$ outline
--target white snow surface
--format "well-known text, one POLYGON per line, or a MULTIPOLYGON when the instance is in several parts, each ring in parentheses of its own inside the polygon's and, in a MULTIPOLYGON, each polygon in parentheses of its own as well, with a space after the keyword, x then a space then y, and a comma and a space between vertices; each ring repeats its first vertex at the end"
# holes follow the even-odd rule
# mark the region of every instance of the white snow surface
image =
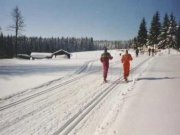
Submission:
POLYGON ((84 135, 168 135, 179 135, 180 131, 180 97, 180 67, 180 57, 179 52, 172 50, 170 56, 167 50, 163 50, 153 57, 149 57, 148 54, 140 54, 139 57, 135 57, 134 50, 129 50, 133 57, 131 64, 131 72, 129 78, 129 82, 126 84, 122 78, 122 66, 119 54, 123 52, 120 50, 108 50, 114 58, 110 62, 108 77, 108 83, 103 83, 101 64, 99 59, 102 51, 97 51, 73 53, 71 59, 56 58, 52 59, 33 60, 11 59, 0 60, 0 135, 57 135, 61 134, 84 135))

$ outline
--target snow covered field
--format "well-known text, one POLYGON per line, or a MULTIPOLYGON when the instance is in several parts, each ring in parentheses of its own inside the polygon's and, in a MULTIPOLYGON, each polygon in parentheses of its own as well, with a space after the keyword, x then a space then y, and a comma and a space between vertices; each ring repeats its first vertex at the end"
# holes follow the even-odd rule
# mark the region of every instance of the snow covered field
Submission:
POLYGON ((102 83, 102 76, 101 65, 99 58, 103 51, 73 53, 72 59, 65 59, 61 58, 53 59, 34 60, 10 59, 0 60, 0 89, 1 93, 0 98, 0 134, 5 135, 28 135, 32 134, 47 135, 70 134, 85 135, 111 135, 115 134, 122 135, 171 135, 178 135, 180 132, 179 128, 180 122, 180 94, 179 90, 180 70, 180 55, 175 51, 171 50, 172 55, 168 55, 166 50, 160 53, 154 57, 150 57, 146 54, 142 54, 136 58, 133 51, 130 51, 134 59, 131 64, 132 71, 129 77, 130 83, 125 83, 122 78, 122 65, 120 61, 119 53, 123 53, 119 50, 112 50, 110 52, 114 58, 110 63, 110 67, 108 77, 108 83, 102 83))

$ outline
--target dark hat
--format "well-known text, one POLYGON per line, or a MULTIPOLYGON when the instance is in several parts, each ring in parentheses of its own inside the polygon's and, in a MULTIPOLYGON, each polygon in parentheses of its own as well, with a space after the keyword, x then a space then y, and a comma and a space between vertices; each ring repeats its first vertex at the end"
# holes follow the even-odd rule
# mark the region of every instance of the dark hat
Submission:
POLYGON ((105 46, 104 51, 107 52, 107 48, 105 46))

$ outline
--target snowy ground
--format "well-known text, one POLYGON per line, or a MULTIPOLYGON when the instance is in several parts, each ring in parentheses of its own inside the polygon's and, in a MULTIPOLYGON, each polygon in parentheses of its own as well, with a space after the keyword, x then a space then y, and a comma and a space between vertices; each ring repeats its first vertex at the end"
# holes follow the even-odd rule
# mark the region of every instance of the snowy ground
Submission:
POLYGON ((180 78, 180 55, 175 51, 171 51, 172 55, 168 55, 166 50, 160 53, 154 57, 150 57, 146 54, 141 54, 137 59, 134 55, 134 52, 130 51, 134 58, 131 68, 132 68, 131 74, 129 78, 130 82, 126 84, 122 79, 122 66, 120 62, 119 50, 110 51, 114 58, 110 63, 108 79, 108 83, 102 83, 102 77, 101 64, 99 60, 102 51, 74 53, 71 60, 62 58, 45 60, 22 60, 18 59, 8 60, 0 60, 0 89, 1 93, 0 98, 0 134, 17 135, 27 135, 31 134, 48 135, 68 134, 87 135, 111 135, 115 134, 122 135, 171 135, 179 135, 180 117, 177 116, 180 114, 180 92, 178 91, 180 86, 179 82, 180 78))

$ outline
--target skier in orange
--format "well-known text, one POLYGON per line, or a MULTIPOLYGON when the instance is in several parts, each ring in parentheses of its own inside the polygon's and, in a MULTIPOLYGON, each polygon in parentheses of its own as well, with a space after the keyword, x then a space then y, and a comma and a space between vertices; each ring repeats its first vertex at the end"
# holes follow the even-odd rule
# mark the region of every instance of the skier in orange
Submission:
POLYGON ((100 60, 102 64, 103 68, 103 76, 104 82, 107 82, 106 78, 107 78, 108 71, 109 67, 109 60, 113 59, 113 58, 109 52, 107 52, 107 47, 106 49, 105 47, 104 52, 101 56, 100 60))
POLYGON ((125 54, 122 56, 121 61, 123 64, 123 70, 124 78, 126 82, 128 81, 127 77, 129 76, 130 68, 130 61, 134 59, 132 58, 131 54, 128 53, 128 50, 126 50, 125 54))

